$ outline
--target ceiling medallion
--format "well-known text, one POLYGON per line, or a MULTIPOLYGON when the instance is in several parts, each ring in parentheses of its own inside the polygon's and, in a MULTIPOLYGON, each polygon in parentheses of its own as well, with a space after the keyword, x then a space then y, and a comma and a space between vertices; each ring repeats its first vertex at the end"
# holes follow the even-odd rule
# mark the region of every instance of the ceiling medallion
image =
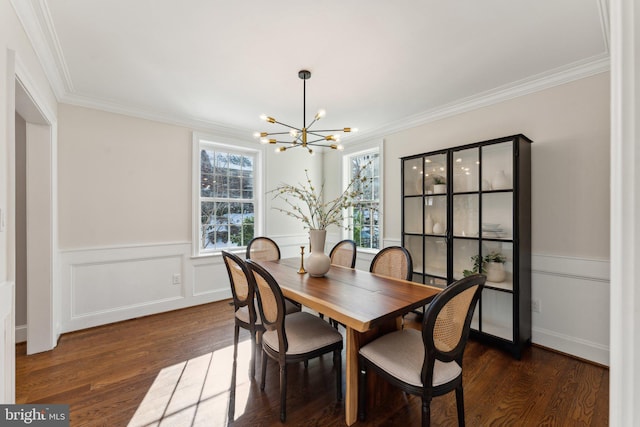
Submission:
POLYGON ((312 126, 326 114, 324 110, 318 111, 311 122, 307 126, 306 121, 306 82, 311 76, 311 72, 307 70, 302 70, 298 72, 299 78, 303 80, 303 121, 301 129, 278 121, 274 118, 263 114, 260 118, 269 123, 278 124, 286 127, 290 130, 281 132, 258 132, 254 133, 254 137, 259 138, 261 143, 266 144, 286 144, 286 146, 277 146, 275 152, 282 152, 292 148, 301 147, 306 148, 310 154, 314 154, 312 147, 324 147, 333 149, 342 150, 343 146, 339 143, 340 139, 340 135, 335 132, 345 133, 356 132, 357 128, 352 128, 311 130, 312 126), (293 139, 285 141, 277 139, 284 135, 288 135, 293 139))

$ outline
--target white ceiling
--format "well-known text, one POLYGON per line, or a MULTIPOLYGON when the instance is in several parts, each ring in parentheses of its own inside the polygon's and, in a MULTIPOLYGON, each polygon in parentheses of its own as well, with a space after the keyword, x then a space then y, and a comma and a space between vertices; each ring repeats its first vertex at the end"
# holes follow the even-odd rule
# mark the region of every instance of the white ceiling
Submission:
POLYGON ((302 82, 297 75, 299 69, 309 69, 313 76, 307 82, 307 116, 321 108, 328 110, 323 127, 358 127, 362 135, 373 136, 425 122, 434 118, 608 70, 608 0, 399 0, 327 0, 231 1, 203 0, 12 0, 61 102, 82 105, 246 136, 255 130, 269 130, 258 117, 263 112, 296 126, 302 126, 302 82))

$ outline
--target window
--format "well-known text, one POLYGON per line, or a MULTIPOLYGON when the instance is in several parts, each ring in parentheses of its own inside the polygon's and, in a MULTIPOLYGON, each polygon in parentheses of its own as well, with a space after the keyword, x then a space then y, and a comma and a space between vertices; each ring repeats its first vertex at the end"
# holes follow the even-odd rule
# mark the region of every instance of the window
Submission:
POLYGON ((194 222, 197 226, 197 230, 194 234, 194 241, 197 245, 196 255, 209 253, 244 246, 254 237, 258 202, 257 195, 257 171, 259 170, 260 152, 256 150, 244 149, 240 147, 221 144, 197 138, 197 154, 194 152, 194 165, 198 163, 197 180, 194 184, 198 191, 196 211, 197 220, 194 215, 194 222))
POLYGON ((360 185, 357 189, 363 192, 359 200, 352 209, 351 238, 355 241, 357 246, 361 248, 372 249, 377 249, 381 248, 380 239, 381 234, 380 219, 380 186, 381 182, 379 149, 376 149, 364 152, 356 153, 345 157, 348 172, 347 181, 351 181, 357 172, 364 166, 362 175, 368 179, 369 183, 365 186, 360 185))

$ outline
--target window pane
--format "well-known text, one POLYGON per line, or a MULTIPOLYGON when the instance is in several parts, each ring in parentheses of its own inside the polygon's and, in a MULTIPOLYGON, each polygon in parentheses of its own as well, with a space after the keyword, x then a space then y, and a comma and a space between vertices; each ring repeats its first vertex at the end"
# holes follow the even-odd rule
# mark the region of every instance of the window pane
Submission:
POLYGON ((358 182, 354 185, 354 189, 360 193, 359 200, 353 208, 352 215, 353 235, 353 239, 359 247, 370 248, 380 248, 380 229, 378 216, 380 180, 379 173, 379 154, 376 152, 353 156, 350 159, 350 180, 360 172, 360 176, 366 178, 366 182, 358 182))
POLYGON ((199 166, 200 186, 200 203, 201 207, 199 228, 200 240, 199 250, 204 251, 215 251, 227 248, 244 246, 254 237, 255 207, 255 176, 256 156, 253 152, 231 151, 225 146, 217 146, 210 142, 200 140, 200 162, 199 166))

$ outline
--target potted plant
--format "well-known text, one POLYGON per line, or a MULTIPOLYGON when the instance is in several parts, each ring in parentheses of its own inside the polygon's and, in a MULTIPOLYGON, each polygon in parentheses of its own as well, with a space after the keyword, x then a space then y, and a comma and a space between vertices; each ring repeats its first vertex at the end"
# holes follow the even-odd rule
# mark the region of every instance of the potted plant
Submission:
POLYGON ((470 275, 478 273, 485 274, 487 277, 487 281, 498 283, 504 281, 506 277, 506 273, 504 265, 507 259, 503 254, 497 251, 493 251, 483 257, 477 254, 471 257, 473 264, 472 270, 464 270, 462 274, 466 277, 470 275))
POLYGON ((504 281, 506 277, 506 272, 504 266, 505 261, 506 263, 506 258, 501 252, 493 251, 484 257, 484 263, 487 277, 487 281, 499 283, 504 281))
POLYGON ((434 194, 441 194, 446 193, 446 181, 444 177, 440 176, 434 176, 433 178, 434 182, 433 191, 434 194))

